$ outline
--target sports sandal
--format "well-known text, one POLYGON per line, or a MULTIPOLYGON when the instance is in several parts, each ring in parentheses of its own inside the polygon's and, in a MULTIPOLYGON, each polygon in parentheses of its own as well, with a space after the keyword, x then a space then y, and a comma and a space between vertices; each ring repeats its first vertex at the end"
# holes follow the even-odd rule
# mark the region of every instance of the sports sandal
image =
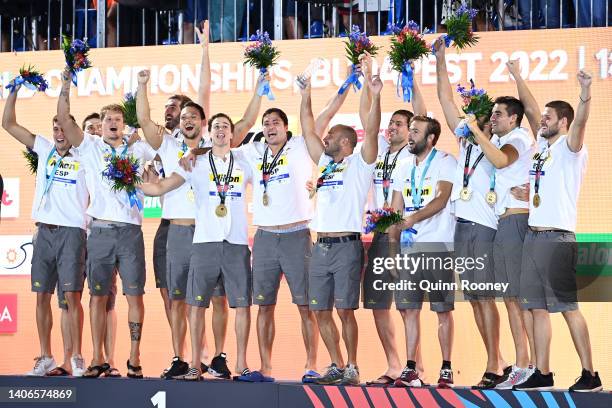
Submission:
POLYGON ((130 378, 139 379, 143 379, 142 368, 141 366, 132 366, 130 363, 129 358, 127 361, 127 366, 128 370, 127 375, 130 378), (140 374, 135 374, 136 372, 140 372, 140 374))
POLYGON ((109 377, 116 378, 121 377, 121 375, 117 368, 111 367, 103 373, 105 377, 109 377))
POLYGON ((374 380, 367 382, 366 381, 366 385, 371 386, 386 386, 394 384, 395 381, 396 380, 387 375, 381 375, 381 376, 374 380))
POLYGON ((93 366, 89 366, 86 371, 83 375, 83 378, 97 378, 110 368, 110 365, 107 363, 102 363, 104 364, 93 366))
POLYGON ((191 366, 187 372, 187 373, 180 375, 172 377, 172 378, 177 380, 194 381, 198 381, 202 380, 202 373, 196 368, 192 367, 191 366))
POLYGON ((60 366, 58 366, 54 368, 46 373, 45 376, 69 376, 72 374, 67 371, 67 370, 60 366))

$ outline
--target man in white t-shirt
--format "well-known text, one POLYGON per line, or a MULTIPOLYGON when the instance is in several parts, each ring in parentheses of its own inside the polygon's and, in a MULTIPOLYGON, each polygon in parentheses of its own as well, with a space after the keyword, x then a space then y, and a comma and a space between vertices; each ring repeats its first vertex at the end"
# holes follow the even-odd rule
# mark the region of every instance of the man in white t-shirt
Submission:
POLYGON ((468 125, 485 156, 495 167, 494 191, 487 194, 487 202, 494 207, 499 219, 493 248, 495 283, 507 284, 506 290, 497 294, 504 299, 515 347, 516 361, 508 378, 501 383, 496 385, 495 389, 509 389, 524 382, 533 372, 534 357, 533 342, 529 343, 518 300, 520 283, 522 250, 525 236, 527 232, 529 212, 528 204, 513 197, 510 190, 514 187, 521 186, 528 182, 528 175, 534 150, 534 141, 526 129, 520 127, 524 112, 524 107, 521 101, 511 96, 502 96, 495 100, 491 117, 492 130, 499 139, 497 147, 480 129, 473 114, 468 117, 468 125))
POLYGON ((528 380, 513 388, 521 390, 545 390, 554 388, 553 376, 549 367, 550 344, 552 335, 550 313, 561 312, 566 321, 582 366, 581 376, 568 390, 580 392, 594 392, 603 389, 598 373, 594 371, 589 333, 586 320, 578 308, 576 280, 577 248, 575 233, 577 220, 577 206, 580 189, 585 172, 588 155, 584 144, 585 130, 590 108, 592 77, 583 71, 579 71, 577 77, 581 89, 578 106, 575 116, 573 108, 566 101, 553 101, 546 104, 539 121, 536 115, 539 111, 537 103, 524 83, 517 83, 520 98, 526 105, 526 112, 533 131, 538 134, 536 151, 529 174, 529 226, 523 248, 520 290, 521 309, 533 319, 525 319, 526 323, 532 322, 533 327, 527 331, 534 333, 536 369, 528 380))
MULTIPOLYGON (((437 285, 442 282, 448 286, 454 282, 454 269, 443 267, 452 259, 451 254, 455 220, 452 214, 449 200, 455 177, 456 161, 453 156, 434 148, 441 133, 439 121, 425 116, 417 115, 411 119, 408 146, 413 157, 403 159, 393 173, 393 192, 392 207, 405 217, 402 222, 388 229, 392 258, 396 250, 401 231, 412 228, 417 231, 414 242, 405 255, 422 261, 422 265, 415 270, 396 268, 398 282, 413 282, 414 286, 407 289, 394 291, 396 307, 400 312, 404 323, 406 337, 407 363, 399 377, 394 384, 400 387, 421 387, 423 383, 418 374, 416 364, 417 351, 420 343, 420 314, 425 293, 424 282, 437 285)), ((431 310, 437 313, 438 321, 438 334, 442 357, 442 364, 438 381, 438 388, 448 388, 454 386, 451 357, 454 328, 452 313, 454 306, 454 290, 447 288, 440 288, 435 290, 428 290, 428 296, 431 310)))
MULTIPOLYGON (((363 280, 363 308, 371 309, 379 338, 381 342, 387 361, 387 370, 375 380, 365 383, 369 385, 390 385, 400 376, 403 366, 400 361, 395 339, 395 327, 391 315, 390 310, 393 299, 393 290, 376 290, 374 282, 381 279, 386 282, 391 282, 391 277, 388 273, 381 275, 373 273, 374 259, 388 256, 388 234, 375 232, 367 253, 367 262, 363 280)), ((373 182, 371 188, 371 199, 368 204, 370 210, 390 207, 392 196, 393 171, 402 159, 412 157, 408 147, 409 125, 414 113, 404 109, 399 109, 392 113, 387 129, 387 135, 378 135, 378 152, 373 182)), ((367 125, 367 117, 372 104, 369 90, 367 86, 361 90, 360 103, 360 117, 364 130, 367 125)), ((416 115, 426 115, 427 111, 420 88, 415 80, 411 103, 416 115)), ((369 79, 371 73, 370 58, 364 58, 361 63, 364 76, 369 79)), ((422 370, 420 347, 417 352, 417 369, 422 370)))
POLYGON ((130 146, 123 137, 124 123, 124 113, 120 105, 109 105, 101 108, 102 138, 84 133, 70 116, 69 98, 72 74, 66 69, 62 75, 62 87, 58 103, 58 122, 64 130, 66 139, 77 149, 86 172, 86 180, 91 199, 86 213, 92 218, 91 232, 87 240, 87 277, 91 294, 90 313, 92 324, 93 355, 91 364, 84 376, 97 378, 109 368, 103 357, 103 346, 106 321, 106 304, 116 267, 122 280, 123 290, 128 302, 128 319, 131 341, 130 357, 127 362, 128 378, 143 378, 140 363, 140 345, 144 315, 143 295, 146 277, 142 228, 142 192, 138 188, 131 194, 124 190, 115 191, 113 182, 103 175, 114 156, 138 162, 138 173, 142 174, 145 161, 154 159, 155 153, 145 142, 137 142, 130 146))
POLYGON ((20 86, 16 86, 6 100, 1 126, 17 140, 38 155, 38 165, 36 171, 36 183, 32 214, 38 228, 33 239, 34 248, 31 272, 31 290, 37 294, 36 311, 36 323, 39 335, 40 353, 33 368, 27 375, 40 376, 49 375, 67 375, 82 376, 85 370, 81 353, 83 312, 81 298, 84 281, 86 229, 86 210, 89 198, 83 165, 78 153, 66 137, 56 118, 53 118, 53 142, 39 135, 35 135, 17 123, 15 109, 16 100, 20 86), (50 301, 57 283, 59 297, 62 292, 66 299, 68 331, 63 338, 67 352, 66 342, 70 342, 72 354, 66 352, 62 366, 57 366, 52 356, 51 343, 52 313, 50 301))
MULTIPOLYGON (((480 258, 484 260, 484 268, 468 268, 461 274, 461 278, 475 284, 494 282, 493 246, 498 220, 493 207, 486 200, 494 182, 494 167, 484 154, 481 147, 462 138, 458 140, 459 152, 456 174, 457 179, 453 186, 450 200, 453 204, 456 218, 454 245, 455 256, 459 258, 472 259, 480 258)), ((481 389, 493 388, 498 384, 506 380, 512 369, 506 364, 499 346, 499 315, 495 301, 495 292, 485 290, 463 291, 465 299, 469 300, 473 309, 474 317, 487 352, 486 368, 481 380, 474 388, 481 389)), ((453 134, 459 125, 464 114, 454 102, 454 93, 451 87, 445 59, 445 45, 443 39, 438 39, 434 44, 436 60, 437 94, 448 126, 453 134)), ((498 144, 498 137, 491 133, 490 112, 485 112, 476 118, 479 127, 485 135, 489 136, 493 144, 498 144)))
POLYGON ((143 188, 148 195, 156 196, 180 190, 183 185, 193 189, 195 202, 195 227, 193 237, 193 248, 190 252, 190 266, 188 272, 186 301, 191 307, 189 320, 192 348, 191 367, 184 373, 173 378, 188 380, 199 380, 202 374, 201 365, 202 338, 204 330, 205 312, 208 307, 218 280, 223 280, 230 307, 236 310, 236 321, 237 357, 235 370, 240 373, 236 380, 252 382, 272 381, 258 372, 249 370, 246 359, 250 322, 250 309, 252 293, 252 281, 248 243, 246 187, 253 179, 250 165, 241 149, 229 149, 235 127, 228 115, 220 113, 211 117, 210 132, 213 145, 210 151, 198 157, 192 171, 188 172, 177 166, 168 177, 154 184, 144 184, 143 188))
POLYGON ((309 308, 315 312, 320 333, 329 352, 332 362, 325 375, 315 382, 322 384, 344 384, 355 385, 359 383, 359 374, 357 364, 358 329, 354 314, 359 305, 360 280, 363 263, 363 248, 360 235, 362 227, 363 213, 372 179, 377 153, 377 139, 380 122, 380 93, 383 83, 377 77, 368 83, 373 95, 373 101, 367 125, 366 136, 360 152, 352 153, 358 141, 353 128, 341 124, 332 127, 322 141, 316 133, 312 111, 309 83, 302 91, 302 101, 300 109, 300 120, 305 143, 312 161, 317 164, 319 175, 314 190, 317 206, 312 225, 317 234, 317 242, 312 251, 308 283, 309 308), (340 318, 348 355, 346 368, 339 344, 339 337, 332 313, 334 305, 340 318))

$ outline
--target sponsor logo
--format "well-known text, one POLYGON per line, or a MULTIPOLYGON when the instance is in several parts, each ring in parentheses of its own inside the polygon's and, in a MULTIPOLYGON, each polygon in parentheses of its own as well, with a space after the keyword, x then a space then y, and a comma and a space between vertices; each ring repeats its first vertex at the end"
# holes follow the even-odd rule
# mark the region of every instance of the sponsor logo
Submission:
POLYGON ((0 333, 17 333, 17 320, 18 316, 17 311, 17 294, 0 294, 0 333))
MULTIPOLYGON (((32 235, 0 235, 0 276, 5 275, 29 275, 31 270, 32 254, 33 250, 32 239, 32 235)), ((4 216, 4 207, 3 214, 4 216)))
POLYGON ((161 218, 162 211, 161 202, 159 197, 145 197, 144 202, 144 218, 161 218))
POLYGON ((7 178, 3 180, 4 184, 4 190, 2 191, 1 200, 2 207, 1 209, 2 213, 2 217, 7 218, 19 218, 20 197, 19 178, 7 178))

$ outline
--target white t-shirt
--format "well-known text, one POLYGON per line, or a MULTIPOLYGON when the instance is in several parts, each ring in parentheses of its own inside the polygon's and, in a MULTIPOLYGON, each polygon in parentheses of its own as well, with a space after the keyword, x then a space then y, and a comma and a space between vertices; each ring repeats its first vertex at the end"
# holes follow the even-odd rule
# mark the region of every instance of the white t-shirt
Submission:
POLYGON ((496 180, 495 191, 497 194, 497 201, 495 207, 495 211, 498 216, 504 214, 507 208, 529 208, 529 204, 524 201, 518 200, 511 195, 510 189, 516 186, 520 186, 529 182, 529 169, 531 165, 532 158, 535 152, 535 141, 525 128, 517 127, 507 134, 499 138, 499 146, 510 145, 514 147, 519 155, 517 160, 509 166, 496 170, 496 180))
MULTIPOLYGON (((249 143, 237 149, 243 152, 251 168, 253 176, 253 224, 259 226, 273 226, 289 224, 301 221, 308 221, 312 219, 313 213, 312 203, 310 199, 306 184, 311 179, 313 165, 303 137, 294 135, 287 143, 277 161, 276 166, 270 176, 267 187, 267 194, 269 198, 269 206, 263 206, 263 196, 264 190, 262 168, 263 158, 266 147, 266 143, 258 142, 249 143)), ((269 167, 275 157, 269 149, 266 162, 269 167)))
POLYGON ((529 177, 530 183, 530 206, 529 225, 535 227, 543 227, 561 229, 575 232, 577 220, 577 204, 582 181, 586 170, 588 155, 586 145, 577 153, 572 152, 569 148, 566 135, 561 135, 550 148, 546 139, 538 137, 536 154, 533 159, 529 177), (540 197, 540 203, 538 207, 534 207, 533 200, 535 193, 535 172, 538 154, 545 158, 540 177, 538 193, 540 197))
MULTIPOLYGON (((196 163, 191 172, 187 172, 179 166, 175 169, 175 173, 179 175, 194 188, 196 200, 196 224, 193 242, 198 243, 227 241, 234 244, 248 244, 248 233, 246 187, 248 183, 252 181, 252 175, 249 164, 241 151, 232 148, 233 164, 229 186, 225 202, 227 213, 225 217, 220 217, 215 214, 215 210, 221 202, 211 168, 210 161, 211 152, 198 156, 196 163)), ((217 173, 224 185, 230 162, 229 152, 224 159, 212 155, 217 173)))
MULTIPOLYGON (((360 152, 345 157, 342 162, 338 163, 335 169, 324 178, 323 184, 318 190, 316 200, 317 206, 314 219, 311 225, 316 232, 362 232, 362 227, 364 210, 376 163, 366 164, 360 152)), ((322 174, 324 170, 333 159, 329 156, 322 154, 318 164, 318 177, 322 174)))
POLYGON ((399 164, 402 159, 410 158, 413 156, 409 151, 408 145, 393 153, 389 153, 389 145, 385 138, 383 136, 379 136, 378 153, 372 186, 372 193, 371 198, 368 203, 368 208, 371 210, 382 208, 384 206, 383 181, 384 164, 388 152, 387 164, 387 168, 391 175, 387 201, 390 206, 392 198, 393 171, 399 164))
MULTIPOLYGON (((190 219, 195 218, 196 211, 194 197, 194 191, 190 183, 185 183, 178 188, 168 193, 163 196, 162 218, 167 219, 190 219)), ((165 174, 170 174, 178 169, 180 159, 190 150, 180 137, 176 138, 168 134, 164 134, 161 146, 156 152, 160 156, 165 174)), ((201 147, 207 147, 207 142, 202 138, 201 147)))
POLYGON ((43 136, 37 135, 34 142, 33 151, 38 154, 38 161, 35 192, 32 210, 32 217, 35 221, 53 225, 58 225, 86 229, 86 217, 85 212, 90 199, 86 184, 84 167, 81 162, 77 149, 71 148, 68 154, 61 161, 54 174, 52 174, 57 162, 61 157, 59 153, 54 150, 54 144, 43 136), (52 180, 43 199, 43 194, 50 176, 52 180))
MULTIPOLYGON (((455 182, 455 173, 457 162, 453 156, 437 149, 423 180, 423 174, 425 170, 427 159, 416 165, 416 160, 414 156, 401 161, 394 171, 392 189, 401 193, 404 200, 404 215, 408 215, 419 208, 415 208, 412 195, 412 184, 418 190, 422 182, 422 188, 420 208, 422 208, 431 202, 437 194, 437 185, 439 181, 455 182), (412 180, 412 172, 414 168, 414 184, 412 180)), ((414 242, 426 242, 449 243, 453 242, 455 219, 451 211, 452 204, 449 200, 444 208, 432 217, 415 224, 413 228, 417 231, 414 242)))
MULTIPOLYGON (((131 207, 127 192, 123 191, 117 192, 113 191, 111 182, 102 175, 106 168, 112 156, 112 148, 101 137, 85 134, 81 145, 77 148, 83 165, 85 165, 87 186, 90 194, 90 202, 87 214, 96 219, 142 225, 142 211, 135 205, 131 207)), ((156 153, 148 144, 142 141, 138 141, 127 149, 126 157, 132 156, 140 162, 139 175, 143 172, 145 162, 154 158, 156 153)), ((115 149, 117 155, 122 155, 126 142, 115 149)), ((141 190, 137 188, 137 197, 142 201, 144 196, 141 190)))
MULTIPOLYGON (((472 192, 470 200, 464 201, 459 198, 463 183, 464 169, 469 142, 460 142, 460 148, 455 173, 455 179, 450 200, 454 205, 453 210, 456 217, 465 219, 496 230, 498 218, 495 214, 494 209, 486 201, 486 194, 490 191, 491 176, 495 168, 484 155, 478 164, 469 180, 468 189, 472 192)), ((469 163, 470 170, 482 151, 478 145, 473 145, 470 156, 469 163)), ((497 146, 499 145, 499 140, 497 136, 493 135, 490 141, 497 146)))

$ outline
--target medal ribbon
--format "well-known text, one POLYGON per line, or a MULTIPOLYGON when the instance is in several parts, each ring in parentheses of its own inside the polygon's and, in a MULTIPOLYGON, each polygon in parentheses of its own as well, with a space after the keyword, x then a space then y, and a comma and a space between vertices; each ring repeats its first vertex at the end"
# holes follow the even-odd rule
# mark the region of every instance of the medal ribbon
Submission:
POLYGON ((68 150, 64 156, 59 156, 52 170, 50 176, 47 172, 47 165, 56 152, 57 151, 54 146, 49 154, 45 163, 45 174, 46 178, 45 185, 42 195, 42 198, 47 193, 51 185, 56 172, 60 165, 63 159, 69 152, 68 150))
POLYGON ((209 153, 209 161, 212 173, 213 173, 213 178, 217 188, 217 193, 220 199, 220 203, 224 206, 227 193, 229 189, 233 167, 234 161, 232 152, 230 150, 230 154, 228 168, 225 176, 224 185, 221 184, 221 180, 217 171, 216 167, 214 163, 212 149, 209 153))
POLYGON ((537 160, 535 168, 535 173, 534 194, 538 194, 541 175, 544 164, 548 157, 548 148, 543 148, 545 149, 541 152, 536 160, 537 160), (543 155, 546 153, 546 156, 543 155))
POLYGON ((266 146, 263 157, 262 164, 262 180, 264 188, 264 193, 268 192, 267 191, 267 187, 270 176, 273 170, 277 167, 277 163, 284 149, 286 141, 281 148, 273 158, 269 166, 267 162, 269 147, 270 146, 266 146))
POLYGON ((324 181, 325 177, 330 174, 333 173, 341 162, 337 163, 332 160, 334 159, 332 159, 323 170, 320 177, 317 180, 315 191, 318 191, 321 186, 322 188, 324 181))
POLYGON ((391 164, 390 168, 388 168, 388 162, 390 154, 390 150, 389 149, 385 155, 383 166, 383 172, 382 181, 384 202, 388 202, 389 191, 390 185, 390 178, 394 169, 396 165, 397 160, 401 152, 406 146, 405 144, 401 149, 398 150, 391 164))
MULTIPOLYGON (((484 156, 484 152, 481 152, 473 164, 471 169, 469 165, 470 161, 470 158, 473 146, 471 143, 467 148, 466 159, 464 167, 463 182, 463 187, 467 187, 470 179, 474 172, 477 166, 484 156)), ((494 185, 494 178, 493 180, 493 187, 494 185)))
POLYGON ((416 188, 415 176, 416 172, 416 156, 415 158, 415 162, 412 168, 411 173, 411 193, 413 206, 415 210, 421 209, 421 202, 422 190, 425 177, 433 159, 437 153, 437 149, 433 148, 426 160, 424 169, 421 175, 418 190, 416 188))

